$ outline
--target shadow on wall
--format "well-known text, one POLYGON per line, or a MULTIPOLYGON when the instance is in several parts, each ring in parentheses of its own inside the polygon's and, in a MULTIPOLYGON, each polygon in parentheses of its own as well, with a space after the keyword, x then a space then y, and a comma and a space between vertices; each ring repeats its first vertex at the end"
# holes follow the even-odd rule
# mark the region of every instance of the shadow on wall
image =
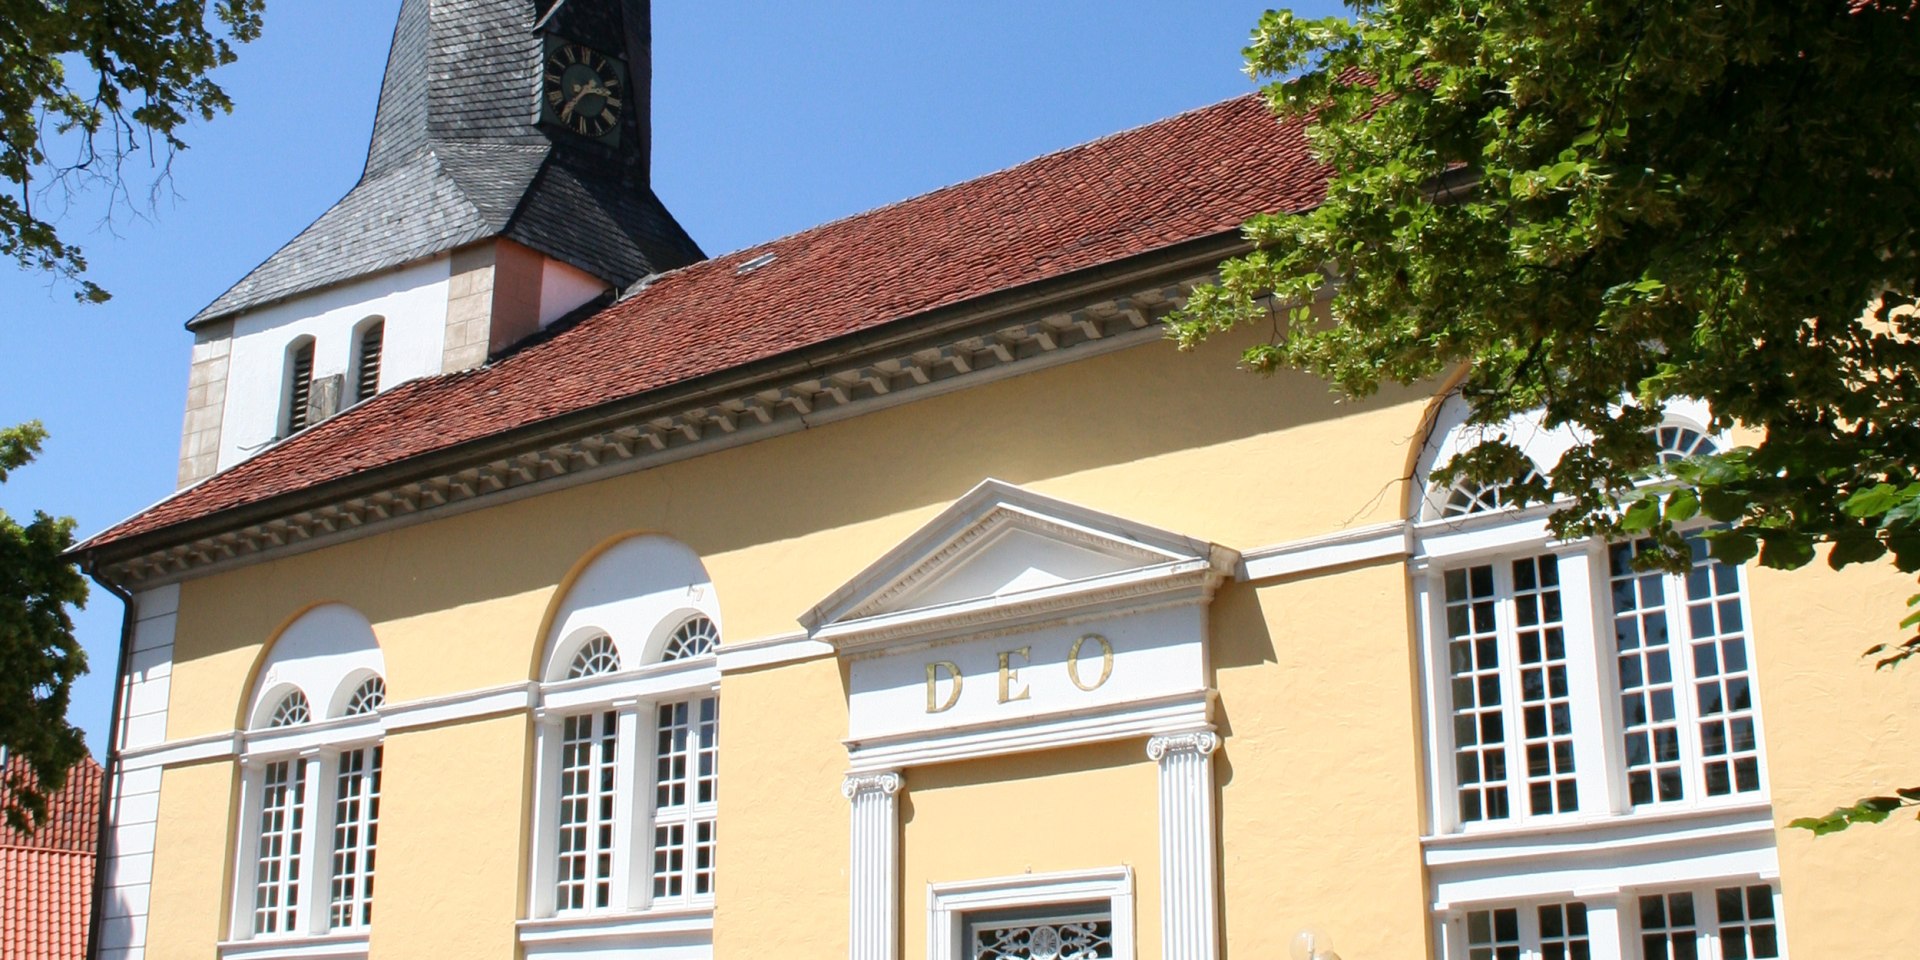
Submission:
MULTIPOLYGON (((1323 381, 1294 372, 1263 378, 1235 370, 1237 353, 1254 334, 1222 338, 1191 356, 1176 355, 1169 344, 1154 343, 638 472, 442 519, 218 575, 202 582, 225 596, 344 598, 377 624, 551 589, 617 531, 662 531, 707 559, 753 546, 811 580, 817 570, 834 586, 876 556, 815 556, 796 542, 815 534, 947 504, 987 476, 1025 485, 1408 405, 1404 430, 1396 426, 1394 462, 1415 442, 1426 388, 1395 388, 1361 401, 1337 401, 1323 381)), ((291 609, 257 603, 223 611, 217 630, 207 623, 182 656, 205 656, 257 644, 291 609)), ((1397 478, 1372 465, 1344 472, 1366 477, 1335 491, 1343 515, 1364 513, 1397 478)), ((1116 499, 1257 496, 1251 489, 1204 490, 1208 478, 1193 478, 1194 489, 1115 489, 1116 499)), ((1344 475, 1336 452, 1304 449, 1319 474, 1344 475)))

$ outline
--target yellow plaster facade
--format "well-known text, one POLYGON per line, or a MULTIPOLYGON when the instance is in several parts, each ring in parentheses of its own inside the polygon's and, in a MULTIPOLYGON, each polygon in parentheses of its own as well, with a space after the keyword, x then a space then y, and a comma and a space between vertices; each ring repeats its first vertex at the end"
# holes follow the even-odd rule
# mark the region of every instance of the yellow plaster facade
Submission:
MULTIPOLYGON (((697 552, 717 593, 728 650, 798 637, 800 616, 987 476, 1112 515, 1246 551, 1402 519, 1408 470, 1431 404, 1425 390, 1339 404, 1308 378, 1228 376, 1232 343, 1185 358, 1156 343, 728 450, 189 580, 181 587, 167 722, 169 742, 229 734, 247 714, 259 664, 276 633, 317 602, 341 602, 366 615, 385 658, 388 703, 401 705, 525 687, 538 675, 547 627, 574 574, 599 550, 627 533, 662 532, 697 552), (1033 415, 1072 406, 1072 418, 1033 415)), ((1397 555, 1218 587, 1209 608, 1215 869, 1222 956, 1283 957, 1295 930, 1319 928, 1350 958, 1444 956, 1422 854, 1430 816, 1418 614, 1407 563, 1397 555)), ((723 670, 719 866, 710 927, 714 957, 837 957, 849 952, 848 800, 841 795, 851 690, 847 664, 825 647, 775 663, 723 670)), ((515 927, 527 918, 539 790, 538 725, 523 707, 387 733, 376 921, 366 948, 371 958, 530 956, 515 927)), ((898 956, 925 956, 928 884, 1126 865, 1133 871, 1137 956, 1162 958, 1160 776, 1139 735, 1106 742, 905 768, 899 808, 898 956)), ((1897 578, 1868 571, 1751 574, 1773 819, 1777 822, 1901 782, 1920 694, 1902 678, 1874 675, 1857 654, 1888 628, 1902 598, 1897 578)), ((233 761, 169 765, 162 790, 147 957, 207 957, 226 938, 245 818, 233 761)), ((1826 840, 1781 830, 1779 878, 1792 950, 1800 956, 1875 952, 1920 934, 1900 902, 1920 859, 1901 853, 1914 828, 1900 824, 1826 840)))

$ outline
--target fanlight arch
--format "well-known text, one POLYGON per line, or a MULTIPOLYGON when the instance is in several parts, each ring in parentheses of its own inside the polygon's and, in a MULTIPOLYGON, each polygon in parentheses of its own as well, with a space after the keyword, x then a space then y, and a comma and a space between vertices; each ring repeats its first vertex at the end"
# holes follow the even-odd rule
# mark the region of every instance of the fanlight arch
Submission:
POLYGON ((385 673, 384 657, 369 622, 357 610, 335 602, 314 607, 291 621, 269 645, 258 667, 244 726, 257 729, 271 725, 276 711, 291 691, 299 691, 307 701, 310 718, 317 721, 346 715, 356 695, 370 680, 379 682, 380 698, 384 703, 385 673))
POLYGON ((642 534, 622 538, 596 553, 571 579, 551 614, 535 679, 550 682, 573 678, 577 659, 591 645, 599 648, 590 675, 612 669, 629 670, 662 660, 677 628, 698 618, 713 626, 713 635, 718 638, 719 606, 711 581, 698 555, 686 545, 662 535, 642 534))
MULTIPOLYGON (((1432 483, 1432 472, 1481 442, 1503 438, 1516 445, 1534 464, 1532 475, 1543 476, 1572 448, 1582 441, 1582 435, 1571 427, 1544 428, 1534 414, 1518 415, 1498 424, 1469 424, 1469 404, 1457 394, 1448 397, 1436 408, 1426 440, 1415 461, 1414 483, 1410 492, 1409 515, 1414 520, 1458 519, 1500 511, 1508 505, 1501 484, 1458 483, 1450 487, 1432 483)), ((1717 452, 1723 444, 1703 426, 1711 421, 1704 403, 1687 398, 1676 398, 1666 403, 1664 421, 1651 434, 1658 448, 1658 461, 1664 464, 1698 454, 1717 452)))

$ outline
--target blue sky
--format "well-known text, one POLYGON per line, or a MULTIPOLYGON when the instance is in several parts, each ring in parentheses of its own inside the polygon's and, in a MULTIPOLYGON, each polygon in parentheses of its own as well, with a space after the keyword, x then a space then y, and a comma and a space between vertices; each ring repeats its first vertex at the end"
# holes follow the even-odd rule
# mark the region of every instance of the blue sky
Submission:
MULTIPOLYGON (((820 0, 804 3, 655 1, 654 188, 709 254, 723 253, 1015 164, 1032 157, 1249 91, 1238 52, 1266 3, 1232 1, 1052 0, 1045 2, 891 3, 820 0)), ((85 248, 93 279, 115 295, 106 306, 78 306, 59 282, 0 266, 0 424, 40 418, 52 434, 40 460, 0 486, 0 507, 19 517, 37 509, 75 517, 84 537, 163 497, 173 490, 190 342, 182 323, 295 234, 348 189, 360 173, 398 0, 274 1, 268 5, 265 35, 216 75, 237 103, 235 114, 192 129, 155 206, 143 204, 156 171, 138 159, 128 166, 129 188, 142 206, 102 226, 103 197, 81 197, 62 220, 66 238, 85 248)), ((76 621, 95 671, 77 686, 72 713, 98 754, 103 747, 121 612, 115 599, 99 589, 76 621)), ((1310 16, 1338 12, 1333 3, 1295 9, 1310 16)))

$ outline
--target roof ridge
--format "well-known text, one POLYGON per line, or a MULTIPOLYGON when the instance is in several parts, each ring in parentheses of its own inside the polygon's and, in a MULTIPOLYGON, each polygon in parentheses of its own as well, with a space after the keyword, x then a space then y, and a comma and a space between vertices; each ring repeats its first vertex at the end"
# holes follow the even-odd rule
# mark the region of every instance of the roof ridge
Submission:
POLYGON ((709 265, 715 265, 741 254, 759 251, 770 246, 881 214, 895 208, 970 187, 976 184, 1029 166, 1094 148, 1112 141, 1247 100, 1259 98, 1260 94, 1254 91, 1188 109, 1166 117, 1145 122, 1089 140, 1069 145, 960 181, 863 210, 750 246, 740 248, 646 278, 643 283, 709 265))

